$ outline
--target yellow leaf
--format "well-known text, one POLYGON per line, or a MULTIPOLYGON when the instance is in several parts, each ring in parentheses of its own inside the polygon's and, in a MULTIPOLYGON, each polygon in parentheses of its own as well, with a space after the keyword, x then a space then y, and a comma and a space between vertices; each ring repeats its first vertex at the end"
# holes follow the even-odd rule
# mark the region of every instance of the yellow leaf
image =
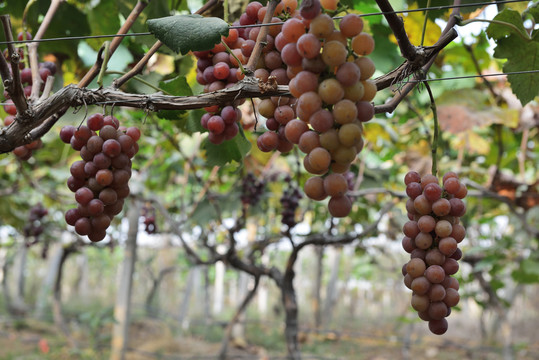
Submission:
POLYGON ((383 140, 389 140, 390 136, 387 132, 382 125, 375 123, 364 123, 364 137, 367 141, 371 143, 376 147, 383 146, 383 140))
MULTIPOLYGON (((420 46, 425 16, 423 12, 413 12, 403 16, 404 27, 411 43, 416 46, 420 46)), ((435 23, 429 19, 426 26, 423 46, 427 46, 434 45, 441 35, 441 28, 435 23)), ((394 35, 390 35, 390 40, 395 43, 397 43, 394 35)), ((413 4, 409 9, 417 9, 417 4, 413 4)))
POLYGON ((464 148, 468 153, 482 155, 487 155, 490 150, 490 143, 474 131, 469 130, 458 134, 458 136, 453 138, 451 142, 451 146, 456 149, 464 148))

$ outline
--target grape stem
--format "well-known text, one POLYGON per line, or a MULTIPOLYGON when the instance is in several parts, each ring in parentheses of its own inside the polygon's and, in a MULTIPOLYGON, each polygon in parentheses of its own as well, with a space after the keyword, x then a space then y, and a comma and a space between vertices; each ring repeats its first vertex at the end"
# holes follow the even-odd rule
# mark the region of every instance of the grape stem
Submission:
POLYGON ((431 104, 430 105, 431 109, 433 113, 434 125, 434 129, 432 143, 431 147, 432 159, 432 173, 435 177, 437 173, 437 153, 439 133, 439 127, 437 114, 437 110, 433 94, 429 85, 428 82, 425 82, 425 87, 429 95, 431 104))
MULTIPOLYGON (((250 72, 254 72, 262 52, 265 41, 266 43, 267 36, 269 32, 269 26, 262 26, 257 37, 256 42, 253 49, 247 65, 246 66, 250 72)), ((267 24, 270 23, 276 8, 278 4, 278 0, 272 0, 268 2, 265 16, 263 20, 263 24, 267 24)))
POLYGON ((229 21, 229 0, 224 0, 223 3, 223 19, 227 24, 229 21))
MULTIPOLYGON (((120 29, 118 30, 117 34, 126 34, 131 28, 134 24, 137 18, 147 6, 149 2, 139 0, 120 29)), ((91 82, 98 74, 100 67, 99 61, 98 60, 79 82, 77 86, 81 88, 88 86, 91 82)), ((119 46, 124 37, 115 37, 111 42, 110 48, 110 52, 111 56, 119 46)))
MULTIPOLYGON (((172 95, 172 94, 163 89, 160 88, 148 82, 142 78, 138 76, 134 76, 130 78, 136 80, 145 85, 155 90, 156 91, 161 92, 166 95, 172 95)), ((110 70, 105 72, 105 74, 124 75, 128 73, 119 71, 110 70)))
POLYGON ((406 32, 404 28, 404 24, 402 18, 395 13, 393 8, 388 0, 376 0, 376 2, 381 11, 384 12, 384 16, 394 34, 403 57, 413 63, 417 55, 417 48, 413 45, 412 45, 406 32))
MULTIPOLYGON (((42 82, 41 77, 39 73, 39 62, 37 50, 40 42, 33 42, 28 45, 28 54, 31 72, 32 72, 32 89, 30 97, 30 101, 34 101, 38 99, 40 93, 42 82)), ((39 28, 34 36, 34 40, 40 40, 43 36, 51 23, 53 18, 59 7, 61 3, 66 0, 52 0, 48 9, 39 28)))
POLYGON ((531 37, 528 33, 524 32, 516 26, 514 24, 503 21, 497 20, 481 19, 473 18, 475 19, 471 19, 463 21, 461 20, 457 22, 457 25, 461 26, 465 26, 471 23, 478 22, 483 22, 495 24, 507 27, 511 29, 526 42, 531 41, 531 37))
MULTIPOLYGON (((424 42, 426 30, 428 19, 428 10, 425 10, 424 12, 425 18, 424 16, 424 21, 422 31, 421 41, 420 43, 422 47, 424 44, 424 42)), ((431 4, 431 0, 428 0, 427 3, 426 8, 429 8, 431 4)))
POLYGON ((110 56, 110 47, 111 43, 110 41, 106 41, 101 48, 98 54, 98 58, 101 58, 101 54, 103 57, 103 61, 102 59, 101 67, 97 80, 97 82, 100 88, 104 87, 103 86, 103 78, 105 74, 110 56))
POLYGON ((157 40, 148 52, 144 56, 130 71, 126 73, 122 73, 123 75, 119 78, 114 80, 111 85, 113 88, 117 89, 132 78, 136 78, 136 75, 142 72, 142 70, 146 65, 149 60, 157 51, 163 44, 161 41, 157 40))
MULTIPOLYGON (((119 88, 137 74, 141 73, 143 69, 146 65, 150 59, 158 50, 163 44, 161 41, 157 40, 151 48, 135 66, 128 72, 119 78, 114 80, 111 86, 115 89, 119 88)), ((201 14, 216 4, 219 0, 210 0, 203 6, 194 13, 196 14, 201 14)))
POLYGON ((229 53, 238 63, 238 65, 243 74, 246 74, 246 71, 238 57, 235 55, 223 39, 221 42, 225 48, 228 54, 229 53))

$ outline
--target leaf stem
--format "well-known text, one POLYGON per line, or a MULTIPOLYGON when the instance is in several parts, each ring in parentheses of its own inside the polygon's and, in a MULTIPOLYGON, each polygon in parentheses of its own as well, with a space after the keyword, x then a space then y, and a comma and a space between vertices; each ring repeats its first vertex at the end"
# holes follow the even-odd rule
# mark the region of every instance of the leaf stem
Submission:
MULTIPOLYGON (((172 95, 172 94, 163 89, 160 88, 150 83, 138 76, 134 76, 129 78, 132 79, 136 80, 145 85, 159 92, 161 92, 166 95, 172 95)), ((111 71, 106 71, 106 73, 104 74, 125 75, 129 73, 125 72, 117 71, 109 70, 111 71)))
POLYGON ((483 22, 495 24, 507 27, 513 30, 518 35, 523 39, 526 41, 530 41, 531 39, 529 35, 529 34, 522 32, 518 27, 513 24, 503 21, 498 20, 478 19, 468 19, 470 20, 461 21, 457 23, 457 25, 462 26, 468 25, 468 24, 476 22, 483 22))
POLYGON ((437 115, 437 110, 433 94, 429 85, 428 82, 425 82, 425 87, 427 90, 430 98, 431 104, 430 106, 433 113, 434 125, 433 137, 432 142, 431 148, 432 160, 432 174, 436 176, 437 172, 437 153, 439 133, 439 127, 437 115))
POLYGON ((238 63, 238 65, 243 74, 246 74, 246 71, 238 57, 237 57, 229 47, 224 40, 221 40, 221 42, 224 46, 226 50, 229 54, 233 56, 233 57, 238 63))
POLYGON ((224 16, 223 14, 223 19, 227 24, 229 21, 229 2, 228 0, 224 0, 223 4, 224 16))
POLYGON ((427 4, 426 6, 427 10, 423 11, 425 16, 422 31, 420 46, 422 46, 424 45, 424 41, 426 30, 428 20, 428 8, 429 8, 431 4, 431 0, 428 0, 427 4))
POLYGON ((25 34, 27 27, 27 15, 30 8, 37 0, 29 0, 24 9, 22 18, 23 30, 23 39, 26 40, 26 34, 25 34))
POLYGON ((97 82, 101 89, 103 86, 103 78, 105 74, 108 63, 110 56, 110 49, 111 43, 110 41, 106 41, 103 46, 102 50, 104 46, 103 55, 103 60, 101 66, 100 71, 98 75, 97 82))

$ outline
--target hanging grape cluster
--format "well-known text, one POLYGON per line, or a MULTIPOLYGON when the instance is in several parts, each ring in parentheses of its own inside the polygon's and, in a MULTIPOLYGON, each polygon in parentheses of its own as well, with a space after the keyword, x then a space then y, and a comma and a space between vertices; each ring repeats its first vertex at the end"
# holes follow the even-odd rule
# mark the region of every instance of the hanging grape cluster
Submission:
POLYGON ((301 191, 297 186, 292 180, 290 176, 287 175, 285 178, 285 182, 287 186, 283 192, 280 201, 282 207, 282 211, 281 215, 282 217, 281 222, 290 229, 291 229, 297 225, 296 216, 296 211, 299 205, 299 201, 302 197, 301 191))
POLYGON ((38 242, 40 236, 44 230, 44 223, 43 218, 48 214, 48 210, 44 208, 42 204, 38 203, 31 208, 29 212, 28 221, 24 228, 24 236, 27 238, 34 237, 33 241, 26 245, 31 245, 38 242))
MULTIPOLYGON (((335 21, 324 11, 334 11, 339 1, 310 1, 297 11, 297 0, 286 0, 278 4, 271 22, 279 23, 286 19, 283 25, 270 25, 259 62, 253 75, 261 82, 273 82, 279 85, 288 85, 293 97, 273 97, 261 100, 256 109, 265 119, 266 130, 257 139, 257 146, 262 152, 278 151, 285 153, 291 151, 296 144, 305 155, 303 165, 308 173, 315 175, 304 184, 304 192, 311 199, 319 201, 329 198, 328 208, 332 216, 343 217, 348 215, 353 204, 348 194, 347 179, 343 176, 363 147, 363 122, 369 121, 374 115, 373 99, 377 90, 371 78, 375 70, 374 63, 367 56, 374 50, 374 41, 371 35, 363 31, 364 24, 362 18, 355 14, 346 14, 335 27, 335 21)), ((229 86, 243 77, 237 66, 248 62, 261 27, 232 28, 229 38, 224 39, 236 56, 225 53, 221 43, 210 51, 194 53, 198 58, 197 79, 209 92, 229 86)), ((217 133, 225 133, 227 125, 238 119, 232 116, 234 107, 220 109, 215 107, 201 118, 202 124, 210 133, 210 141, 217 143, 214 139, 217 133)), ((245 11, 234 25, 248 26, 262 23, 268 8, 255 1, 248 4, 245 11)))
MULTIPOLYGON (((20 72, 20 80, 23 86, 24 94, 27 98, 30 97, 32 89, 32 73, 30 68, 26 66, 26 62, 22 61, 24 58, 24 52, 23 48, 19 48, 18 50, 21 61, 19 64, 20 72)), ((38 139, 27 144, 16 147, 13 152, 19 159, 25 161, 32 157, 34 151, 42 147, 42 139, 38 139)), ((17 110, 7 91, 4 90, 5 105, 3 106, 8 116, 4 118, 3 125, 7 127, 8 126, 15 121, 15 115, 17 114, 17 110)), ((43 82, 50 76, 54 76, 57 70, 56 66, 53 62, 47 61, 38 64, 40 77, 43 82)), ((22 32, 17 37, 18 41, 25 40, 22 32)), ((9 55, 6 48, 3 54, 5 58, 9 60, 9 55)), ((27 32, 26 35, 26 40, 31 40, 32 38, 31 34, 27 32)), ((44 82, 41 86, 43 91, 44 82)))
POLYGON ((65 214, 66 223, 73 226, 79 235, 87 235, 90 240, 94 242, 103 240, 113 218, 122 211, 124 200, 130 193, 128 182, 131 176, 132 158, 138 151, 138 141, 141 135, 140 131, 137 127, 120 128, 118 119, 110 115, 94 114, 87 119, 87 125, 82 125, 77 128, 69 125, 62 128, 59 136, 63 142, 70 144, 74 150, 80 151, 81 160, 75 161, 70 168, 71 176, 67 179, 67 184, 70 190, 75 193, 75 199, 78 204, 76 208, 68 210, 65 214))
POLYGON ((151 235, 157 233, 157 229, 155 213, 155 209, 152 205, 151 203, 145 203, 141 210, 141 215, 146 233, 151 235))
POLYGON ((241 191, 241 202, 245 205, 249 205, 254 206, 258 203, 264 192, 265 188, 265 183, 264 179, 257 179, 253 173, 249 172, 242 180, 241 191))
MULTIPOLYGON (((240 64, 246 64, 246 59, 242 54, 240 49, 241 43, 238 30, 230 29, 228 37, 223 37, 223 40, 232 51, 234 55, 227 53, 225 46, 221 43, 217 44, 214 48, 208 51, 197 51, 193 53, 197 58, 197 82, 204 85, 204 92, 211 92, 223 89, 233 85, 245 76, 239 68, 240 64)), ((219 144, 226 140, 234 138, 239 133, 239 128, 238 124, 242 116, 241 111, 236 107, 236 103, 221 108, 217 105, 206 107, 207 113, 202 116, 201 121, 201 126, 209 131, 209 141, 215 144, 219 144)))
POLYGON ((447 332, 448 324, 446 317, 451 313, 451 308, 457 305, 460 299, 458 280, 452 277, 459 269, 458 260, 462 258, 462 253, 458 246, 464 239, 466 232, 464 227, 458 219, 466 213, 466 206, 462 200, 467 194, 466 186, 462 183, 454 172, 448 172, 443 177, 441 187, 436 176, 428 174, 421 177, 417 172, 411 171, 405 175, 406 192, 409 197, 406 204, 409 220, 403 227, 404 236, 402 243, 404 250, 410 254, 411 260, 404 265, 402 270, 405 285, 413 291, 411 304, 422 320, 428 321, 430 331, 439 335, 447 332))

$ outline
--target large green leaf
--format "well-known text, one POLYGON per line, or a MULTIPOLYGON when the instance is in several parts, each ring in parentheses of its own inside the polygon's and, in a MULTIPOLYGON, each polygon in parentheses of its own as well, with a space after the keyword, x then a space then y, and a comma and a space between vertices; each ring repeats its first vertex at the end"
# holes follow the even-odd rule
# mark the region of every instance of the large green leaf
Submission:
POLYGON ((488 36, 494 39, 500 39, 514 34, 518 36, 516 28, 522 34, 526 33, 523 23, 522 18, 519 12, 510 9, 506 9, 496 15, 493 20, 501 23, 490 23, 486 31, 488 36), (505 24, 512 24, 515 28, 511 27, 505 24))
MULTIPOLYGON (((518 36, 514 35, 509 37, 498 39, 494 54, 495 58, 506 58, 507 62, 503 66, 503 72, 512 72, 534 70, 539 69, 539 41, 525 41, 518 36)), ((539 93, 539 73, 530 73, 526 74, 512 74, 507 76, 513 92, 524 105, 533 100, 539 93)))
POLYGON ((527 284, 539 282, 539 262, 529 259, 525 259, 527 260, 522 261, 519 268, 514 270, 511 274, 514 280, 521 283, 527 283, 527 284))
POLYGON ((243 137, 244 136, 238 135, 236 137, 230 140, 226 141, 219 145, 215 145, 206 139, 202 147, 206 150, 206 164, 209 166, 222 166, 233 161, 241 162, 250 149, 252 144, 243 137))
MULTIPOLYGON (((497 45, 493 57, 507 60, 503 66, 503 72, 509 72, 530 71, 539 69, 539 37, 529 38, 525 30, 522 17, 519 12, 509 9, 505 9, 493 19, 501 23, 491 23, 487 29, 487 35, 495 40, 497 45)), ((533 100, 539 92, 539 73, 529 73, 527 74, 514 74, 508 75, 508 81, 510 82, 513 93, 516 95, 523 105, 533 100)))
POLYGON ((536 23, 539 22, 539 2, 537 2, 535 3, 527 9, 527 11, 533 18, 536 23))
POLYGON ((156 37, 174 51, 179 52, 184 55, 190 51, 201 51, 213 49, 214 45, 221 41, 221 36, 228 36, 229 29, 229 25, 221 19, 213 17, 202 17, 201 15, 193 14, 191 15, 180 15, 148 20, 147 23, 149 31, 153 33, 156 37))
POLYGON ((187 82, 187 79, 183 76, 179 76, 169 80, 159 82, 159 87, 166 91, 171 95, 178 96, 192 96, 193 94, 192 90, 187 82))

